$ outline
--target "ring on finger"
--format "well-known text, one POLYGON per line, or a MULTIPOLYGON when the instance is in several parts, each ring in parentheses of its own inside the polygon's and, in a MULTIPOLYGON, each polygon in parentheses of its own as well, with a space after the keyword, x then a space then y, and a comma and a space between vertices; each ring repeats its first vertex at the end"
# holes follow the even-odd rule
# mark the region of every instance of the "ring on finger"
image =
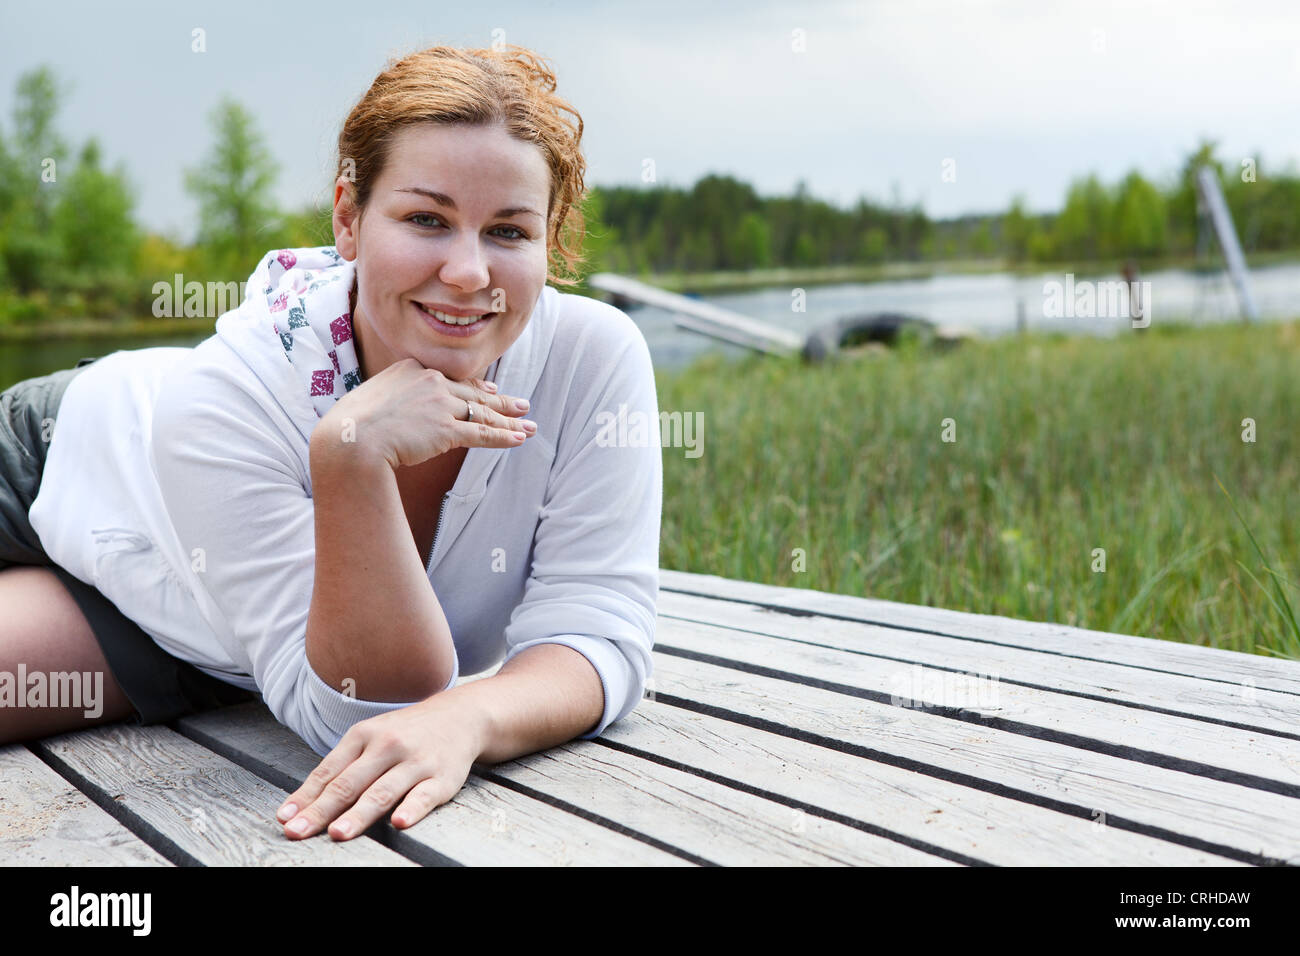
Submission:
POLYGON ((467 399, 467 417, 466 422, 473 422, 473 414, 472 405, 467 399))

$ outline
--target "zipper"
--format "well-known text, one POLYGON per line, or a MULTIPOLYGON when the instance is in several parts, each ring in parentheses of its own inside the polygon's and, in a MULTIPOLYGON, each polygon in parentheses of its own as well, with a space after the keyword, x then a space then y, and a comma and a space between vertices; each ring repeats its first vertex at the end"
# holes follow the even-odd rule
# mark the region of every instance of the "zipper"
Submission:
POLYGON ((450 496, 450 491, 444 494, 440 508, 440 514, 435 531, 435 535, 431 547, 429 559, 426 569, 426 576, 431 575, 434 558, 437 552, 438 545, 441 538, 441 527, 446 514, 446 507, 447 501, 450 496))

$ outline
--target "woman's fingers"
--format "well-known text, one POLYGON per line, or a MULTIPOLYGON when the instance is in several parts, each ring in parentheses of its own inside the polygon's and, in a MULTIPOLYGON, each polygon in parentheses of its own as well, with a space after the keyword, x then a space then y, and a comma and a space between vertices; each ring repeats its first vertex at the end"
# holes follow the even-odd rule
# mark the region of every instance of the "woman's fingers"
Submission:
POLYGON ((480 412, 476 409, 474 421, 457 420, 453 424, 453 431, 456 445, 466 447, 515 447, 523 444, 526 437, 533 433, 518 428, 523 424, 497 426, 479 421, 480 412))
POLYGON ((380 756, 381 748, 372 747, 364 749, 340 771, 337 763, 330 764, 327 770, 325 762, 313 772, 312 777, 319 775, 317 782, 327 776, 333 776, 313 800, 298 803, 297 813, 285 825, 285 833, 292 838, 304 838, 318 833, 357 802, 392 765, 393 760, 380 756))
POLYGON ((433 810, 451 798, 446 793, 447 789, 443 782, 435 778, 429 778, 422 781, 409 791, 392 818, 393 825, 402 829, 412 826, 428 815, 433 810))
POLYGON ((523 438, 536 433, 536 423, 526 419, 505 416, 496 409, 501 406, 497 400, 498 396, 492 396, 477 392, 485 401, 466 400, 473 411, 472 418, 461 417, 464 413, 460 411, 453 412, 453 417, 461 424, 457 427, 458 443, 465 446, 510 447, 522 444, 523 438))
POLYGON ((306 779, 301 786, 288 797, 277 813, 277 820, 282 823, 292 822, 302 810, 310 805, 317 799, 328 784, 351 764, 361 754, 364 744, 357 738, 350 739, 346 736, 318 765, 306 779))
POLYGON ((513 396, 493 393, 485 387, 490 384, 480 379, 472 379, 466 381, 448 380, 447 384, 452 393, 490 409, 497 414, 514 418, 525 414, 529 409, 529 404, 526 399, 520 399, 513 396))
POLYGON ((329 833, 332 838, 340 840, 350 839, 364 832, 411 792, 424 778, 413 762, 403 762, 391 768, 371 784, 350 809, 329 825, 329 833))

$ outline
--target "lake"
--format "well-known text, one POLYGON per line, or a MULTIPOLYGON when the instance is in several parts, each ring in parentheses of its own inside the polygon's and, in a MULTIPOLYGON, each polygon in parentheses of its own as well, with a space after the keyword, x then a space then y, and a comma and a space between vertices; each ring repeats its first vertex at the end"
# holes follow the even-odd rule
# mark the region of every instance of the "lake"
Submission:
MULTIPOLYGON (((1126 316, 1104 315, 1094 318, 1053 318, 1045 284, 1066 281, 1062 273, 1044 273, 1030 277, 996 273, 981 275, 943 275, 924 279, 807 287, 804 312, 793 312, 790 287, 702 297, 705 301, 803 333, 842 316, 885 311, 901 312, 985 335, 1000 335, 1015 331, 1020 310, 1028 330, 1052 330, 1111 336, 1132 326, 1126 316)), ((1149 284, 1151 325, 1175 320, 1198 323, 1240 320, 1233 287, 1225 273, 1203 275, 1185 270, 1165 270, 1138 277, 1149 284)), ((182 337, 67 340, 45 343, 0 345, 0 386, 74 365, 82 357, 103 355, 120 349, 159 346, 193 346, 208 336, 192 335, 182 337)), ((657 369, 678 370, 700 355, 711 352, 732 356, 747 354, 745 349, 676 328, 671 313, 651 307, 637 307, 627 310, 644 334, 657 369)), ((1300 315, 1300 263, 1251 269, 1250 284, 1262 321, 1286 320, 1300 315)), ((1101 276, 1098 281, 1118 280, 1119 276, 1101 276)))

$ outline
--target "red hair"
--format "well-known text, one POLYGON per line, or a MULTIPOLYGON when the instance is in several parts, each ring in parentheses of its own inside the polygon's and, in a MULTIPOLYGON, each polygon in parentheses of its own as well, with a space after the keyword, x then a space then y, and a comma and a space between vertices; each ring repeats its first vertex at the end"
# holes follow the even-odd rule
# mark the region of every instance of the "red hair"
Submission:
MULTIPOLYGON (((555 93, 557 79, 544 60, 526 48, 507 44, 498 49, 462 49, 439 45, 390 61, 350 112, 338 137, 338 174, 352 181, 357 209, 362 211, 383 169, 396 135, 405 127, 423 123, 500 126, 517 139, 537 145, 549 165, 551 182, 547 213, 548 253, 550 264, 575 275, 583 259, 581 249, 586 229, 580 205, 585 195, 584 178, 586 164, 579 147, 584 123, 575 109, 555 93)), ((547 281, 563 285, 577 284, 575 279, 562 277, 549 267, 547 281)))

